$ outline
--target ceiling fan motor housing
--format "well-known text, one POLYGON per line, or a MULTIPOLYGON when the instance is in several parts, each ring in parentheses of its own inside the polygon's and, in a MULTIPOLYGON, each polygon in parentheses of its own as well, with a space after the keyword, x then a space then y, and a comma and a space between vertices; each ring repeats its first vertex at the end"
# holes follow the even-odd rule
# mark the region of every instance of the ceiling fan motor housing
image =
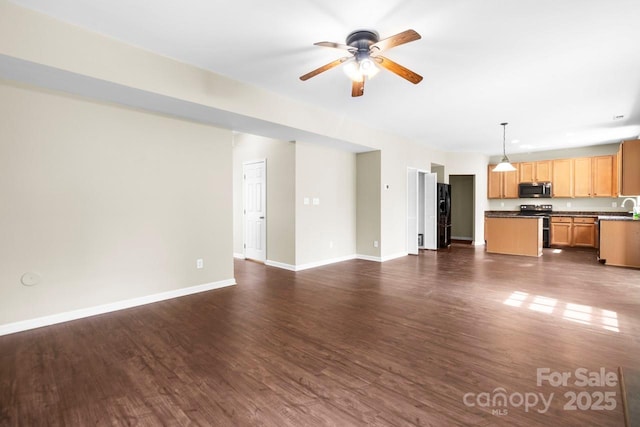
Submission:
POLYGON ((370 46, 378 42, 379 40, 379 36, 377 32, 370 30, 358 30, 349 34, 346 39, 346 44, 353 47, 357 49, 358 53, 369 53, 370 46))

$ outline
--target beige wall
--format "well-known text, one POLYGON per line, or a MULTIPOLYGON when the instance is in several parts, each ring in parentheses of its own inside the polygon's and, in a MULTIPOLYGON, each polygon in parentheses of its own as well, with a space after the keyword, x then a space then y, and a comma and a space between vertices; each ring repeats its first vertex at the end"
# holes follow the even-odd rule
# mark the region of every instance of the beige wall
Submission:
POLYGON ((381 151, 375 151, 371 152, 356 154, 356 185, 357 189, 356 208, 356 237, 357 235, 356 248, 357 254, 377 258, 381 258, 381 250, 380 245, 374 247, 374 241, 380 242, 381 236, 381 151))
POLYGON ((296 265, 301 266, 355 255, 356 251, 356 154, 309 143, 296 142, 296 265), (319 204, 313 205, 314 198, 318 200, 319 204), (309 200, 309 204, 304 203, 305 198, 309 200))
POLYGON ((239 133, 234 135, 233 162, 234 250, 235 254, 243 254, 243 162, 266 159, 267 173, 267 187, 266 192, 267 202, 267 228, 266 232, 267 240, 267 260, 291 265, 295 263, 295 160, 296 147, 295 143, 239 133))
POLYGON ((225 130, 13 84, 0 81, 0 232, 0 325, 198 285, 233 279, 232 246, 232 160, 231 133, 225 130), (25 272, 36 272, 43 278, 38 286, 26 287, 19 282, 25 272), (196 258, 204 258, 204 269, 196 269, 196 258))

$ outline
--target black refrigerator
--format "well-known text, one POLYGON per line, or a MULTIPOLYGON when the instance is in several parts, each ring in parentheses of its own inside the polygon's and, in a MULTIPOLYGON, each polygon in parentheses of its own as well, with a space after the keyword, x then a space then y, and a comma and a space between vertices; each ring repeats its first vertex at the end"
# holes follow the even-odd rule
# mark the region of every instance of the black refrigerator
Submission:
POLYGON ((448 248, 451 244, 451 185, 449 184, 438 183, 437 186, 438 208, 437 216, 438 236, 438 248, 448 248))

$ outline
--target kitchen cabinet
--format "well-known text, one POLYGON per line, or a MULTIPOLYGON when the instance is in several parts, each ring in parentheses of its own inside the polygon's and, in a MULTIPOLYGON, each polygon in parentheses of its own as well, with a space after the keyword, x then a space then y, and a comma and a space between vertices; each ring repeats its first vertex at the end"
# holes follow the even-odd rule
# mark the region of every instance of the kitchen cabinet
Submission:
POLYGON ((573 159, 559 159, 552 161, 552 183, 553 197, 573 197, 573 159))
POLYGON ((592 193, 593 197, 617 197, 616 185, 617 177, 616 168, 617 160, 615 155, 608 155, 604 156, 592 157, 592 193))
POLYGON ((619 182, 619 191, 620 195, 629 196, 633 196, 640 195, 640 167, 637 166, 640 165, 640 140, 632 140, 628 141, 624 141, 621 145, 619 153, 619 168, 618 172, 619 182))
POLYGON ((552 160, 544 160, 546 161, 526 162, 519 163, 519 182, 547 182, 552 181, 552 160))
POLYGON ((588 218, 573 218, 572 229, 572 246, 589 247, 596 247, 596 217, 590 217, 588 218))
POLYGON ((488 199, 518 198, 518 180, 519 176, 518 171, 518 163, 512 163, 517 170, 510 172, 493 172, 493 168, 497 165, 488 165, 488 199))
POLYGON ((600 219, 600 243, 599 260, 608 265, 631 267, 640 268, 640 221, 628 220, 624 221, 618 220, 606 220, 600 219))
POLYGON ((571 246, 571 239, 572 235, 571 231, 572 225, 572 217, 551 217, 551 239, 550 244, 560 246, 571 246))
POLYGON ((543 251, 543 220, 541 216, 536 218, 517 216, 510 217, 486 217, 485 222, 486 232, 485 236, 487 240, 486 245, 487 252, 492 253, 531 256, 537 257, 542 255, 543 251))
POLYGON ((584 247, 596 247, 596 217, 551 217, 551 245, 557 246, 584 247))
POLYGON ((592 160, 589 156, 584 158, 579 158, 573 159, 573 197, 591 197, 592 187, 592 160))

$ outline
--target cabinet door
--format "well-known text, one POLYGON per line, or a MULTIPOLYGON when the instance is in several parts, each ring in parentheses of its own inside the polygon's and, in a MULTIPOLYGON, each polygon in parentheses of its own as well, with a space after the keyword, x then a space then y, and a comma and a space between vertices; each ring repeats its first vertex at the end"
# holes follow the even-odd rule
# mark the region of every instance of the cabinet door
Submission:
POLYGON ((572 232, 573 236, 573 246, 591 247, 595 247, 595 224, 591 223, 574 223, 572 232))
POLYGON ((614 181, 614 161, 615 156, 609 155, 607 156, 599 156, 593 158, 592 188, 594 197, 613 197, 614 193, 613 185, 614 181))
POLYGON ((503 198, 518 198, 519 171, 518 170, 519 164, 513 164, 516 168, 516 170, 511 172, 506 172, 502 173, 503 177, 503 198))
POLYGON ((571 230, 572 226, 571 222, 551 222, 551 238, 550 245, 571 246, 571 230))
POLYGON ((519 182, 535 182, 535 162, 523 162, 519 164, 519 182))
POLYGON ((586 158, 578 158, 574 159, 574 197, 591 197, 592 190, 592 186, 591 182, 592 178, 592 159, 588 157, 586 158))
POLYGON ((627 196, 640 194, 640 167, 637 166, 640 165, 640 140, 631 140, 622 142, 621 159, 621 169, 620 173, 621 179, 621 195, 627 196))
POLYGON ((535 163, 535 172, 534 177, 537 182, 547 182, 552 181, 552 161, 539 161, 535 163))
POLYGON ((488 165, 488 199, 498 199, 502 198, 502 172, 493 172, 493 168, 497 165, 488 165))
POLYGON ((553 197, 573 197, 573 184, 572 180, 573 176, 573 164, 572 159, 561 159, 559 160, 553 160, 552 164, 552 174, 553 178, 552 180, 553 197))

